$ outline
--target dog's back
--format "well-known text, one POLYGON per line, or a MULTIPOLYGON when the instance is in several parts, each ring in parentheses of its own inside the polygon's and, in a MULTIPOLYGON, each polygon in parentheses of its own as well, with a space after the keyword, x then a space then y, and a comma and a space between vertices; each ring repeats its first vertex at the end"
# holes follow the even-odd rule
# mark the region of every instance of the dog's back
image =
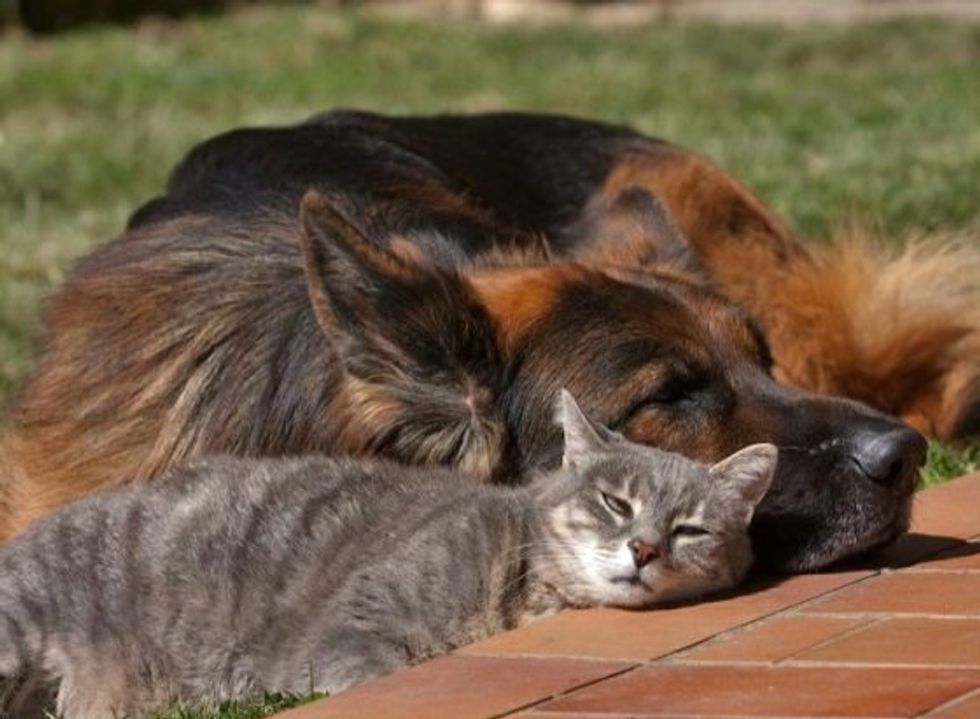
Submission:
POLYGON ((945 440, 980 436, 980 259, 976 242, 946 237, 915 241, 907 252, 891 250, 853 232, 827 247, 803 247, 777 217, 742 185, 702 157, 623 127, 551 115, 506 113, 471 116, 389 117, 350 110, 320 114, 295 127, 235 130, 200 144, 173 172, 166 195, 146 205, 131 220, 136 225, 201 209, 236 214, 274 202, 293 208, 309 186, 351 192, 362 198, 364 216, 387 201, 422 208, 414 213, 401 209, 408 231, 438 220, 435 232, 450 241, 425 245, 422 255, 458 264, 495 250, 532 249, 538 256, 573 257, 632 267, 645 263, 646 237, 636 242, 631 232, 604 233, 608 241, 594 243, 596 226, 609 225, 610 202, 630 186, 641 186, 660 198, 710 278, 727 296, 749 309, 763 323, 774 357, 778 377, 804 389, 859 399, 945 440))

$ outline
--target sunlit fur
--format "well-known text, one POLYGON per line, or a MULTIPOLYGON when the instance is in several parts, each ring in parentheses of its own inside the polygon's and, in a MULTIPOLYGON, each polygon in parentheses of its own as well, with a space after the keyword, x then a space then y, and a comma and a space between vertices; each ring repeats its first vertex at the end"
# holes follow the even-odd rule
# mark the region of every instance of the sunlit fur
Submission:
POLYGON ((890 244, 855 226, 837 233, 828 245, 812 247, 812 261, 793 263, 783 272, 766 301, 768 335, 776 363, 777 378, 810 390, 856 398, 900 417, 927 433, 944 437, 966 437, 980 434, 980 414, 968 398, 980 398, 980 235, 930 235, 890 244))
MULTIPOLYGON (((655 193, 665 204, 716 288, 760 319, 777 366, 777 376, 804 389, 852 398, 904 419, 940 439, 960 440, 980 437, 980 240, 975 233, 885 239, 857 224, 836 233, 829 243, 804 243, 747 188, 704 157, 674 148, 624 156, 611 167, 598 197, 613 198, 625 188, 637 185, 655 193)), ((644 266, 643 244, 621 242, 600 248, 606 258, 627 266, 644 266)), ((579 239, 575 249, 596 253, 596 248, 579 239)))
MULTIPOLYGON (((559 495, 558 504, 547 513, 550 544, 558 560, 548 567, 547 578, 563 573, 563 591, 572 605, 644 606, 655 602, 696 597, 733 585, 744 576, 752 560, 745 525, 725 515, 719 498, 704 498, 708 485, 706 469, 679 462, 648 464, 658 470, 657 482, 651 482, 647 466, 630 468, 615 460, 600 457, 583 475, 583 484, 591 485, 591 490, 559 495), (638 570, 626 542, 637 536, 646 537, 662 554, 638 570), (629 502, 636 515, 630 519, 622 518, 603 503, 603 491, 629 502), (692 522, 710 533, 697 537, 671 536, 672 526, 692 522), (686 472, 705 476, 703 481, 679 483, 675 480, 686 472), (684 491, 670 491, 683 486, 684 491)), ((552 495, 559 494, 557 485, 552 495)))
MULTIPOLYGON (((172 702, 215 703, 274 692, 341 691, 356 684, 572 606, 640 606, 668 598, 696 595, 735 584, 751 561, 747 530, 752 510, 771 478, 776 456, 772 446, 749 447, 711 469, 659 451, 630 444, 591 424, 567 396, 564 420, 567 462, 532 486, 516 489, 487 484, 456 470, 402 466, 392 462, 315 457, 269 460, 214 458, 171 473, 157 482, 103 493, 64 507, 0 549, 0 677, 37 674, 57 684, 59 716, 71 719, 150 716, 172 702), (625 544, 635 537, 664 544, 663 559, 637 569, 625 544), (599 506, 601 491, 614 492, 637 509, 634 522, 620 521, 599 506), (669 528, 678 521, 703 527, 709 536, 669 540, 669 528)), ((0 687, 0 716, 24 719, 41 706, 4 706, 0 687)))
MULTIPOLYGON (((769 353, 765 336, 780 319, 779 288, 815 264, 810 251, 747 189, 704 158, 623 128, 578 119, 510 113, 464 117, 399 118, 339 110, 291 127, 240 129, 206 141, 190 152, 168 181, 167 191, 134 213, 124 234, 83 258, 48 304, 37 364, 10 410, 10 434, 1 450, 12 462, 0 475, 0 537, 9 536, 64 503, 100 487, 154 479, 173 467, 209 453, 272 457, 314 452, 385 456, 408 464, 459 466, 493 481, 523 481, 558 458, 560 439, 551 421, 551 402, 560 386, 574 391, 589 412, 636 441, 711 462, 755 441, 779 444, 782 456, 775 481, 752 522, 753 545, 759 561, 780 570, 813 569, 901 534, 908 527, 908 503, 926 443, 893 419, 853 401, 817 396, 777 383, 769 372, 771 353, 779 359, 821 334, 800 321, 769 353), (866 472, 861 456, 882 441, 887 449, 880 472, 866 472)), ((947 414, 968 431, 980 398, 950 390, 947 414)), ((947 387, 971 387, 969 367, 950 371, 947 387)))
MULTIPOLYGON (((750 443, 770 442, 789 448, 751 530, 758 560, 781 569, 810 569, 893 538, 907 527, 914 457, 886 483, 859 476, 851 456, 861 439, 897 430, 897 423, 850 402, 805 395, 775 382, 767 372, 767 347, 745 311, 675 269, 611 267, 570 260, 509 266, 480 256, 475 267, 444 267, 386 250, 390 235, 369 236, 341 210, 349 200, 313 192, 303 201, 299 225, 280 216, 234 228, 218 220, 168 223, 134 231, 88 256, 51 304, 50 327, 38 368, 14 412, 16 430, 2 450, 13 459, 1 480, 8 511, 0 516, 0 534, 15 533, 64 502, 99 487, 150 480, 171 467, 206 454, 293 455, 315 451, 344 455, 381 455, 409 464, 455 466, 492 481, 521 482, 559 458, 561 437, 552 420, 552 400, 562 386, 576 393, 590 413, 633 440, 711 463, 750 443)), ((627 190, 625 209, 655 210, 655 200, 627 190)), ((685 241, 675 236, 669 246, 675 255, 685 241)))
POLYGON ((747 529, 755 508, 770 485, 776 465, 776 449, 771 445, 753 445, 710 467, 678 455, 626 442, 621 436, 589 423, 568 395, 564 396, 565 445, 562 482, 549 478, 533 485, 541 511, 548 550, 559 560, 541 563, 541 575, 549 584, 559 587, 572 605, 639 606, 700 596, 735 584, 743 578, 753 559, 747 529), (654 558, 644 565, 635 561, 628 544, 639 539, 654 549, 654 558))

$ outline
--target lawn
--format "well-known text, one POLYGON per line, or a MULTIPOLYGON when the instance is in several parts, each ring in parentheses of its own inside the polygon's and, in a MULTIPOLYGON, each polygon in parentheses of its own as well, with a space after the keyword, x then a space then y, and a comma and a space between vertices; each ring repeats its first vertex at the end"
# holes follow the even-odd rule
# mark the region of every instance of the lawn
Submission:
MULTIPOLYGON (((859 218, 895 238, 924 230, 980 231, 980 26, 924 21, 838 28, 736 28, 706 24, 670 24, 613 29, 566 26, 511 28, 384 21, 305 7, 289 7, 179 23, 147 23, 135 29, 91 29, 39 42, 12 32, 0 37, 0 409, 28 369, 42 300, 81 252, 117 234, 130 210, 161 188, 168 170, 194 142, 234 125, 291 122, 329 106, 344 105, 394 112, 468 111, 521 108, 571 113, 623 122, 705 152, 743 179, 805 235, 820 242, 836 224, 859 218)), ((925 477, 933 482, 980 466, 980 447, 959 451, 933 446, 925 477)))
POLYGON ((198 709, 194 708, 176 708, 155 718, 157 719, 261 719, 293 707, 322 697, 322 695, 312 694, 306 697, 277 694, 269 694, 264 697, 253 702, 241 704, 229 703, 213 708, 198 709))

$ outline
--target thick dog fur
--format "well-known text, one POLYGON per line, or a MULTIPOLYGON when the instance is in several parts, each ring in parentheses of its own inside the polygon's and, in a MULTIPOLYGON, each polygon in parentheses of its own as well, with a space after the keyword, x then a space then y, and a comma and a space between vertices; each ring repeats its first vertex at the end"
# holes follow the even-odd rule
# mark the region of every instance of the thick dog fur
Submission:
MULTIPOLYGON (((628 161, 614 169, 604 184, 607 193, 632 184, 652 190, 666 203, 720 291, 751 311, 764 326, 780 380, 804 389, 857 399, 908 422, 945 441, 980 437, 980 241, 975 237, 911 238, 900 251, 856 227, 840 233, 827 245, 801 245, 777 219, 741 186, 702 158, 682 155, 681 159, 628 161)), ((618 262, 637 263, 626 245, 626 253, 615 258, 618 262)), ((623 247, 612 247, 609 253, 623 252, 623 247)))
MULTIPOLYGON (((774 382, 769 371, 792 383, 855 395, 850 378, 872 376, 862 398, 949 436, 973 432, 977 403, 970 328, 935 334, 939 307, 969 302, 970 285, 890 310, 896 328, 877 321, 878 340, 858 331, 871 305, 839 307, 839 273, 833 260, 800 245, 747 190, 703 159, 623 129, 561 118, 516 115, 406 119, 340 112, 291 128, 235 131, 197 147, 174 173, 167 194, 136 212, 125 235, 84 259, 51 303, 39 365, 15 408, 15 429, 6 446, 16 470, 6 478, 8 534, 69 499, 101 486, 151 479, 166 468, 199 454, 280 455, 314 451, 388 455, 410 463, 458 465, 494 481, 520 481, 537 467, 555 462, 560 441, 549 415, 557 391, 568 386, 591 414, 634 439, 712 461, 751 441, 772 441, 784 448, 776 481, 752 524, 757 554, 773 567, 808 569, 890 539, 905 528, 922 440, 883 415, 852 402, 811 395, 774 382), (908 357, 911 339, 921 345, 918 378, 930 374, 937 391, 926 399, 898 397, 913 380, 889 380, 901 363, 856 369, 866 358, 908 357), (812 316, 861 343, 865 357, 837 356, 842 344, 817 345, 812 316), (904 322, 913 303, 941 345, 926 347, 904 322), (883 466, 868 452, 890 442, 883 466), (296 220, 304 193, 301 233, 296 220)), ((868 263, 864 272, 904 296, 901 259, 884 269, 868 263)), ((864 303, 858 282, 848 296, 864 303)))
POLYGON ((634 268, 671 261, 690 271, 695 262, 717 290, 749 310, 763 325, 772 351, 777 376, 803 389, 854 398, 902 418, 944 441, 980 437, 980 327, 976 307, 980 306, 980 241, 977 237, 910 239, 907 250, 895 252, 854 230, 837 237, 829 247, 802 244, 746 187, 701 156, 619 127, 553 116, 505 114, 468 117, 396 118, 342 111, 321 115, 298 127, 233 131, 198 146, 174 173, 166 196, 148 204, 134 218, 134 224, 155 216, 182 216, 195 211, 238 212, 249 203, 297 202, 306 187, 323 186, 370 197, 369 212, 383 214, 393 198, 413 203, 411 227, 439 217, 450 240, 424 246, 424 254, 448 256, 455 261, 502 249, 634 268), (641 187, 660 199, 686 243, 681 252, 657 226, 628 227, 637 214, 614 204, 629 187, 641 187), (914 371, 903 366, 914 356, 914 371))
POLYGON ((828 246, 811 248, 813 261, 794 268, 780 277, 780 290, 767 310, 770 342, 793 348, 782 353, 776 376, 784 381, 819 392, 854 398, 900 417, 925 433, 948 440, 980 437, 980 237, 938 235, 907 240, 900 249, 888 246, 859 228, 839 232, 828 246))

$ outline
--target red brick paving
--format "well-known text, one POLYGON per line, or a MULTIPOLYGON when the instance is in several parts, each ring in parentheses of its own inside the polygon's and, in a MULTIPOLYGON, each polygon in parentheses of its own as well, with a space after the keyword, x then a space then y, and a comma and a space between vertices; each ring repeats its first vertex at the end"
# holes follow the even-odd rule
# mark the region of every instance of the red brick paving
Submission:
POLYGON ((810 716, 835 716, 904 717, 915 716, 965 693, 980 685, 980 671, 948 670, 911 670, 876 668, 842 669, 834 667, 773 667, 654 665, 641 668, 543 704, 540 708, 556 711, 609 711, 630 714, 691 714, 703 716, 790 716, 798 713, 810 716))
POLYGON ((846 634, 850 631, 871 624, 874 620, 863 617, 813 617, 788 614, 759 623, 740 633, 734 633, 723 640, 707 642, 684 654, 683 658, 689 661, 734 662, 759 662, 772 663, 780 661, 821 643, 846 634))
POLYGON ((846 663, 906 665, 938 665, 980 668, 980 619, 956 619, 938 620, 931 618, 892 617, 884 621, 868 626, 848 635, 795 654, 793 660, 846 663))
POLYGON ((847 592, 841 592, 811 604, 808 610, 818 612, 850 613, 931 614, 949 616, 980 616, 980 572, 905 572, 887 574, 864 581, 847 592))
POLYGON ((354 688, 329 699, 287 712, 289 719, 353 719, 357 717, 376 719, 403 719, 407 717, 424 717, 428 719, 456 719, 497 716, 615 674, 630 666, 620 662, 603 662, 558 658, 548 659, 457 656, 437 659, 354 688))
POLYGON ((928 714, 929 719, 977 719, 980 715, 980 691, 969 696, 956 699, 951 702, 928 714))
POLYGON ((836 574, 808 575, 785 579, 768 587, 749 586, 740 594, 731 598, 682 607, 640 612, 606 609, 569 612, 529 626, 519 631, 509 632, 463 649, 462 653, 483 655, 556 656, 646 660, 666 655, 704 640, 724 630, 767 615, 821 593, 836 589, 869 575, 863 571, 836 574))
POLYGON ((850 570, 747 585, 735 596, 696 605, 645 612, 602 610, 569 612, 467 647, 455 654, 395 674, 283 715, 283 719, 414 719, 486 719, 505 716, 514 719, 617 719, 717 717, 928 717, 932 719, 980 719, 980 473, 919 493, 916 503, 912 535, 850 570))

